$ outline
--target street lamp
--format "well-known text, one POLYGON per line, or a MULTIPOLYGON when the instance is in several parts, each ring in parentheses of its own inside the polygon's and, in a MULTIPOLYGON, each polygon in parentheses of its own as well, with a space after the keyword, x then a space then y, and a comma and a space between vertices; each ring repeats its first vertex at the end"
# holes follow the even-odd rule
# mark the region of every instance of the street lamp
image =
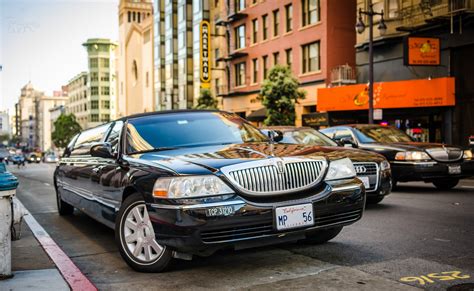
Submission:
POLYGON ((356 31, 360 34, 365 31, 365 25, 362 18, 362 15, 367 15, 369 22, 368 28, 369 26, 369 91, 369 124, 374 124, 373 117, 374 106, 373 102, 374 98, 373 97, 374 70, 373 65, 374 58, 373 53, 373 17, 377 15, 382 16, 378 26, 381 35, 385 34, 387 27, 384 21, 383 14, 384 16, 383 10, 380 12, 375 12, 373 9, 373 4, 371 3, 369 4, 369 8, 366 12, 359 8, 359 17, 357 22, 355 26, 356 31))

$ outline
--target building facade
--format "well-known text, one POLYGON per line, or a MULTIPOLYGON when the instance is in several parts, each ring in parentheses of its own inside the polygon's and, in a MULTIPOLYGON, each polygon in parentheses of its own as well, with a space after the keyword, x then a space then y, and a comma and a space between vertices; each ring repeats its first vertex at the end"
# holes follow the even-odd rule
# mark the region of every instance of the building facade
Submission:
POLYGON ((12 134, 10 123, 10 116, 8 112, 6 111, 0 111, 0 135, 2 136, 6 136, 10 137, 12 134))
POLYGON ((86 72, 81 72, 76 76, 69 81, 67 85, 68 89, 68 101, 66 105, 66 113, 74 115, 81 128, 84 129, 96 126, 97 122, 92 123, 91 118, 89 112, 91 100, 90 101, 88 73, 86 72))
POLYGON ((117 97, 116 54, 117 44, 107 39, 89 39, 82 45, 86 48, 88 55, 88 76, 89 94, 88 98, 90 107, 86 110, 89 111, 88 122, 92 124, 98 124, 110 121, 117 117, 117 97))
POLYGON ((155 78, 154 82, 155 98, 158 110, 183 109, 191 108, 195 105, 195 101, 199 96, 202 85, 200 56, 201 48, 201 39, 200 30, 202 21, 210 21, 210 0, 172 0, 168 1, 154 1, 154 66, 155 78))
POLYGON ((60 106, 64 106, 68 100, 68 96, 43 96, 37 100, 37 126, 38 146, 41 151, 50 151, 53 147, 51 135, 52 135, 52 130, 51 132, 52 124, 51 113, 50 109, 60 106))
POLYGON ((20 126, 19 136, 21 140, 20 145, 28 150, 37 149, 44 151, 51 149, 52 145, 51 140, 51 126, 50 109, 54 107, 66 104, 68 98, 63 93, 52 96, 46 96, 43 92, 36 90, 30 82, 22 88, 18 103, 15 107, 20 126))
MULTIPOLYGON (((394 125, 423 141, 441 142, 467 145, 469 136, 474 132, 474 90, 471 73, 474 63, 472 56, 474 49, 474 0, 438 0, 434 1, 414 0, 372 0, 373 8, 376 12, 384 11, 384 20, 387 26, 387 31, 383 34, 377 29, 381 17, 375 17, 374 30, 374 59, 376 108, 381 109, 382 115, 378 122, 394 125), (402 88, 410 84, 410 91, 399 92, 398 88, 402 88), (386 102, 390 99, 394 100, 404 94, 406 96, 398 102, 386 102)), ((366 16, 361 17, 366 26, 365 31, 357 36, 356 57, 358 76, 358 83, 368 83, 368 20, 366 16)), ((348 121, 344 117, 351 116, 350 122, 367 122, 367 106, 363 105, 350 112, 342 110, 340 106, 331 107, 329 114, 340 122, 348 121)), ((357 0, 357 7, 364 10, 369 9, 369 1, 357 0)), ((327 100, 335 100, 339 94, 327 94, 327 100)))
POLYGON ((342 65, 355 66, 354 46, 355 42, 354 22, 356 5, 354 1, 302 0, 265 1, 257 0, 237 0, 235 1, 213 1, 216 5, 215 24, 224 27, 216 33, 226 40, 219 50, 215 65, 224 72, 215 80, 213 91, 222 97, 222 109, 235 112, 258 123, 264 120, 265 112, 257 98, 261 84, 266 77, 270 68, 277 64, 289 66, 300 83, 300 87, 307 92, 307 97, 296 105, 296 125, 302 125, 302 115, 317 111, 317 88, 324 87, 331 83, 330 75, 333 68, 342 65))
MULTIPOLYGON (((153 74, 154 70, 153 53, 153 5, 151 1, 145 0, 121 0, 119 6, 119 48, 117 52, 118 65, 117 70, 117 75, 118 79, 117 88, 118 99, 117 106, 117 117, 138 113, 153 111, 156 109, 153 92, 155 84, 153 74)), ((168 1, 156 1, 159 2, 170 2, 168 1)))

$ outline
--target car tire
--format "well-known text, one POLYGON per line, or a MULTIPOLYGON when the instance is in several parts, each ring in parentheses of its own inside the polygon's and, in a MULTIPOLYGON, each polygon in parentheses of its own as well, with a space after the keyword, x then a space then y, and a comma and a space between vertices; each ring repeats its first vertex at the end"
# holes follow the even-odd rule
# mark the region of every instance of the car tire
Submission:
POLYGON ((323 244, 333 239, 334 238, 342 231, 343 227, 341 225, 340 227, 336 227, 327 229, 319 230, 310 234, 307 234, 306 238, 304 241, 305 243, 314 244, 323 244))
POLYGON ((442 179, 440 180, 431 182, 435 185, 434 186, 440 190, 449 190, 453 188, 459 183, 459 179, 442 179))
POLYGON ((72 215, 74 211, 74 207, 68 203, 62 200, 61 195, 57 187, 55 187, 56 193, 57 204, 58 212, 60 216, 65 216, 72 215))
POLYGON ((131 268, 138 272, 155 273, 164 271, 169 265, 172 259, 172 252, 168 247, 160 245, 156 242, 155 233, 151 224, 143 197, 137 193, 135 193, 125 199, 118 213, 115 228, 115 237, 121 256, 131 268))
POLYGON ((367 204, 377 204, 381 202, 384 198, 384 196, 377 196, 375 197, 367 197, 367 204))

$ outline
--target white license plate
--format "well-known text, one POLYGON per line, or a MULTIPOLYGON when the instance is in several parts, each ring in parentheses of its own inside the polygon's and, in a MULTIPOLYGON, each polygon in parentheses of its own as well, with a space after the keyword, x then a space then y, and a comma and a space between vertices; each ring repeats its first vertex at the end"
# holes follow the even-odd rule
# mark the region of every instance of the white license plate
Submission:
POLYGON ((448 170, 449 174, 461 174, 461 166, 459 165, 455 165, 457 166, 448 166, 448 170))
POLYGON ((358 177, 363 183, 366 189, 370 188, 370 186, 369 177, 365 176, 362 176, 358 177))
POLYGON ((314 225, 314 220, 313 207, 311 203, 303 204, 276 208, 275 215, 277 230, 281 230, 295 228, 310 226, 314 225))

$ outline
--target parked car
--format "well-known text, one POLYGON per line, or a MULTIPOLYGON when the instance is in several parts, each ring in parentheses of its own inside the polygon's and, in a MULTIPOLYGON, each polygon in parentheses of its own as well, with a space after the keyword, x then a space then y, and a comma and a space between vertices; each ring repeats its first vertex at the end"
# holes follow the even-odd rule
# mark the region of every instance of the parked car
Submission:
POLYGON ((26 162, 25 156, 22 154, 16 154, 11 156, 10 157, 10 161, 15 165, 25 165, 25 160, 26 162))
POLYGON ((27 162, 30 163, 39 163, 41 162, 41 158, 40 154, 36 153, 29 153, 26 158, 27 162))
POLYGON ((469 146, 472 152, 473 150, 474 152, 474 135, 471 135, 469 138, 469 146))
POLYGON ((436 143, 432 143, 414 142, 409 135, 395 127, 375 125, 357 124, 355 125, 339 126, 320 130, 325 134, 335 140, 351 146, 380 153, 386 157, 391 164, 393 181, 394 186, 397 182, 420 181, 432 183, 438 188, 446 190, 455 187, 458 183, 460 179, 474 176, 474 163, 471 150, 465 149, 455 146, 436 143))
POLYGON ((383 155, 371 152, 357 149, 337 148, 338 144, 325 135, 314 129, 309 127, 281 126, 274 126, 270 127, 265 127, 260 130, 267 135, 272 131, 282 135, 280 143, 291 144, 301 144, 315 146, 320 146, 329 147, 334 150, 351 159, 354 165, 358 177, 363 182, 366 189, 367 203, 380 203, 391 191, 391 175, 390 164, 383 155))
POLYGON ((49 153, 44 156, 43 161, 46 163, 55 163, 59 161, 59 157, 55 154, 53 153, 49 153))
POLYGON ((190 259, 194 255, 209 255, 222 248, 246 248, 269 244, 303 240, 314 243, 323 243, 335 237, 343 227, 361 219, 365 203, 364 185, 357 177, 352 162, 337 150, 313 146, 276 144, 249 123, 235 114, 218 111, 167 111, 130 116, 95 128, 84 130, 71 141, 55 171, 54 178, 59 214, 64 215, 72 214, 75 207, 115 230, 116 242, 123 258, 135 271, 156 272, 163 270, 173 258, 190 259))

